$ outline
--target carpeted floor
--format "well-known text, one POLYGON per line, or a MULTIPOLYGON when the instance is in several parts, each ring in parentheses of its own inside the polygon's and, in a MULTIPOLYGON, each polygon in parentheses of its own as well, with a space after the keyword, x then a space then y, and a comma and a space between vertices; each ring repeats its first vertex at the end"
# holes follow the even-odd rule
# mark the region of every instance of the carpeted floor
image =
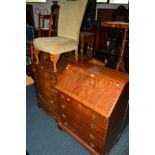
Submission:
MULTIPOLYGON (((56 122, 45 113, 42 109, 38 108, 37 103, 36 95, 35 92, 35 88, 33 84, 26 86, 26 89, 26 119, 26 144, 27 152, 31 155, 89 155, 90 153, 75 140, 65 132, 58 129, 57 126, 56 122)), ((128 125, 124 130, 119 141, 116 143, 110 152, 109 155, 128 155, 129 153, 129 130, 128 125)))

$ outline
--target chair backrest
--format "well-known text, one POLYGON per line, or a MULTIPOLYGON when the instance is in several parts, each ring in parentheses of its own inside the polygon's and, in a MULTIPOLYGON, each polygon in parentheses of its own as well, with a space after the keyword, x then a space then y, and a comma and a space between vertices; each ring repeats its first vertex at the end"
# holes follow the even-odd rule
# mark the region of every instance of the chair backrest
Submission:
POLYGON ((42 37, 42 31, 44 30, 43 27, 49 28, 48 29, 48 37, 52 36, 51 35, 52 29, 52 14, 46 15, 41 15, 39 12, 38 19, 38 32, 39 30, 38 35, 40 37, 42 37), (48 23, 48 26, 45 26, 46 22, 45 23, 46 19, 48 23))
POLYGON ((65 37, 73 39, 77 41, 79 41, 79 37, 80 29, 82 21, 86 7, 87 3, 88 0, 78 0, 74 1, 65 1, 60 3, 59 17, 58 22, 58 36, 65 37))

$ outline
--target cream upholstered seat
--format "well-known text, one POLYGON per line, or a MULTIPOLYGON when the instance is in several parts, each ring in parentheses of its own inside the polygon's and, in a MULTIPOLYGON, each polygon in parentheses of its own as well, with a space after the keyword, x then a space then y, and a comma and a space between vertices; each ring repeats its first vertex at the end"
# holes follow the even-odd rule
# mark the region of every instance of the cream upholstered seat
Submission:
POLYGON ((48 37, 36 38, 34 42, 35 46, 35 48, 40 49, 38 50, 44 51, 51 54, 60 54, 65 52, 70 51, 74 49, 77 49, 78 45, 78 42, 76 40, 68 38, 61 37, 57 36, 59 37, 48 37))
POLYGON ((58 22, 58 36, 54 37, 42 37, 34 39, 33 43, 35 51, 36 61, 37 64, 39 60, 38 57, 39 50, 50 54, 50 58, 53 63, 54 71, 55 73, 57 70, 56 66, 60 56, 60 54, 74 50, 75 50, 75 61, 78 61, 78 51, 79 37, 80 29, 82 21, 86 6, 88 0, 77 0, 75 1, 64 1, 60 2, 60 6, 58 22))

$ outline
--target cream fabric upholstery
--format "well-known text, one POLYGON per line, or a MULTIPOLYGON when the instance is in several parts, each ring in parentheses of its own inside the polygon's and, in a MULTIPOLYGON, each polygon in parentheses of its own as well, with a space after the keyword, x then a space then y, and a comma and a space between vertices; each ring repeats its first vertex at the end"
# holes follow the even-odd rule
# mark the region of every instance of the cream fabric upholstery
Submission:
POLYGON ((34 39, 33 44, 35 49, 38 49, 45 52, 52 54, 59 54, 71 51, 77 49, 78 49, 79 38, 80 28, 82 21, 84 13, 86 6, 88 0, 79 0, 75 1, 69 1, 61 2, 60 5, 59 15, 58 22, 58 36, 56 37, 46 37, 38 38, 34 39))
POLYGON ((77 49, 78 47, 78 42, 75 40, 67 38, 61 37, 42 37, 40 38, 36 38, 33 43, 34 43, 35 47, 36 48, 42 51, 53 54, 59 54, 64 53, 70 51, 74 50, 72 49, 77 49))
POLYGON ((78 0, 76 1, 70 1, 62 2, 60 5, 59 17, 58 26, 58 36, 62 36, 64 37, 71 38, 78 41, 79 39, 80 28, 82 21, 86 6, 87 2, 87 0, 78 0))

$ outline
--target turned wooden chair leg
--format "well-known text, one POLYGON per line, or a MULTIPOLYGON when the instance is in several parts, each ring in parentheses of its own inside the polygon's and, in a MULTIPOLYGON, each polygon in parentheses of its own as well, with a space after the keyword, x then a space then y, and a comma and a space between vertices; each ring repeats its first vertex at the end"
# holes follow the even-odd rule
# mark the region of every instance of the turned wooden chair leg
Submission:
POLYGON ((78 49, 76 49, 75 52, 75 61, 77 64, 78 60, 78 49))
POLYGON ((56 68, 57 64, 57 63, 60 57, 60 54, 56 54, 54 55, 50 54, 50 60, 53 62, 54 72, 57 72, 57 66, 56 68))
POLYGON ((38 49, 34 49, 34 52, 36 60, 35 63, 38 64, 39 63, 39 59, 38 54, 39 56, 39 50, 38 49))
POLYGON ((33 55, 34 54, 33 45, 33 41, 31 41, 29 42, 30 46, 30 52, 31 64, 34 60, 33 55))

